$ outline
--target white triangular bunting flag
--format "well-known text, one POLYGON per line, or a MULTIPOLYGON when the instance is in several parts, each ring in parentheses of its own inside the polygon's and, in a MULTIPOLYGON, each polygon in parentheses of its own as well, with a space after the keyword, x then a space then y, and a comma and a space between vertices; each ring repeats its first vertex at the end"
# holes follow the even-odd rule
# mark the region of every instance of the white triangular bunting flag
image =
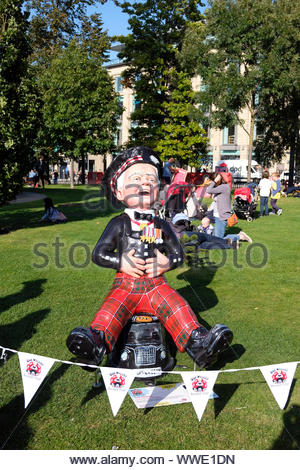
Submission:
POLYGON ((47 375, 52 366, 55 361, 55 359, 28 353, 18 352, 20 366, 23 385, 24 395, 25 408, 26 408, 40 386, 47 375))
POLYGON ((199 421, 201 420, 202 416, 207 404, 208 399, 209 399, 215 383, 217 379, 219 371, 196 371, 192 372, 185 372, 181 373, 183 380, 193 405, 199 421))
POLYGON ((297 366, 297 362, 293 362, 289 363, 284 363, 259 367, 272 393, 280 408, 284 409, 285 406, 288 399, 289 394, 295 371, 297 366))
POLYGON ((116 416, 134 379, 136 375, 136 370, 126 369, 119 368, 121 369, 106 367, 100 367, 101 371, 110 403, 111 407, 114 417, 116 416))

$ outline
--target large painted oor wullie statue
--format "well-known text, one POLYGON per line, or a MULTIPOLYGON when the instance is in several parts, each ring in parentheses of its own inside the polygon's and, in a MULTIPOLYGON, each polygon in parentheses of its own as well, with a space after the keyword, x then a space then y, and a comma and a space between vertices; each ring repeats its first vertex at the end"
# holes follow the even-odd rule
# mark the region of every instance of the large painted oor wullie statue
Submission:
POLYGON ((199 323, 189 304, 165 281, 164 273, 177 267, 183 263, 183 248, 167 222, 155 216, 152 207, 158 196, 159 190, 159 178, 162 165, 160 159, 149 147, 137 147, 126 150, 117 156, 105 172, 103 183, 108 191, 126 206, 124 213, 112 219, 107 226, 95 247, 92 256, 93 262, 100 266, 117 270, 112 287, 100 309, 96 314, 89 328, 79 327, 74 329, 67 339, 67 347, 82 362, 91 365, 99 365, 105 353, 112 351, 122 330, 130 318, 138 312, 149 312, 158 318, 172 337, 179 351, 186 352, 202 368, 206 367, 215 359, 217 354, 227 349, 232 340, 233 335, 227 326, 218 323, 209 331, 199 323))

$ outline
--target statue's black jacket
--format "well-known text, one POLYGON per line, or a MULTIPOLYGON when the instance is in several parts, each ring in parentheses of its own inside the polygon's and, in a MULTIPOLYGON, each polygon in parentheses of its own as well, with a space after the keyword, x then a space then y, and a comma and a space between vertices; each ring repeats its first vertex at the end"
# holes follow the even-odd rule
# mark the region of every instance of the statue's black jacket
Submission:
POLYGON ((92 256, 93 262, 100 266, 120 270, 121 264, 121 258, 123 254, 127 253, 133 249, 135 250, 134 256, 144 259, 156 257, 154 251, 156 248, 166 256, 168 257, 170 267, 169 270, 175 268, 183 263, 183 249, 178 239, 169 224, 164 220, 154 216, 154 227, 162 231, 163 243, 145 243, 140 240, 140 231, 132 231, 130 217, 125 213, 112 219, 108 224, 96 245, 93 251, 92 256))

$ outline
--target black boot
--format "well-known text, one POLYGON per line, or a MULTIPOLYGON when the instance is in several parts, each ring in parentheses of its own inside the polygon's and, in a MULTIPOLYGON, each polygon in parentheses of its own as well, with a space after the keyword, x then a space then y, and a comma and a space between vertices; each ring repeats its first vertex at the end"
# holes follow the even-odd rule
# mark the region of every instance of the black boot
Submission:
POLYGON ((219 353, 227 349, 231 343, 233 338, 233 334, 227 326, 222 324, 217 324, 209 331, 202 327, 193 330, 185 348, 186 351, 189 355, 196 363, 200 368, 204 368, 216 362, 219 353))
MULTIPOLYGON (((75 355, 78 359, 78 362, 84 363, 88 365, 99 365, 103 358, 106 351, 104 336, 104 332, 96 330, 91 328, 77 327, 70 333, 66 341, 67 346, 71 353, 75 355)), ((82 367, 88 371, 95 371, 95 368, 82 367)))

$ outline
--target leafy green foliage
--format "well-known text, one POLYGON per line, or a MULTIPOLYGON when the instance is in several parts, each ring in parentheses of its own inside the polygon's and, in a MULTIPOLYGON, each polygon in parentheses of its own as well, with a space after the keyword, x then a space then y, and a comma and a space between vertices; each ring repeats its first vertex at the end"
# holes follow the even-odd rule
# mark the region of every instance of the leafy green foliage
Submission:
POLYGON ((33 145, 37 130, 37 121, 39 117, 39 102, 35 83, 32 79, 32 74, 28 67, 28 57, 31 51, 27 35, 28 26, 27 15, 22 12, 22 1, 4 0, 0 5, 0 39, 1 43, 0 50, 1 54, 0 59, 0 151, 1 158, 0 173, 0 205, 13 198, 22 186, 24 174, 29 170, 31 157, 33 153, 33 145))
POLYGON ((123 75, 124 84, 134 89, 135 95, 140 104, 132 114, 131 119, 135 124, 131 130, 131 144, 141 144, 154 146, 159 138, 160 127, 165 121, 165 117, 162 111, 164 104, 169 101, 172 88, 167 71, 174 68, 180 72, 180 68, 176 53, 181 50, 184 33, 188 21, 199 21, 202 17, 199 8, 203 2, 192 0, 149 0, 132 4, 129 2, 116 0, 115 3, 121 7, 124 12, 130 15, 129 24, 132 32, 127 36, 119 36, 118 40, 124 44, 124 48, 119 55, 129 65, 123 75))
POLYGON ((105 153, 111 151, 114 147, 114 135, 121 110, 110 78, 107 71, 101 66, 101 62, 96 58, 88 55, 88 51, 74 40, 67 48, 62 50, 58 56, 53 59, 49 67, 44 71, 39 80, 39 84, 43 100, 43 115, 46 132, 41 132, 40 142, 60 151, 59 153, 74 158, 81 158, 90 153, 105 153))
MULTIPOLYGON (((86 16, 87 7, 97 4, 97 0, 54 0, 50 2, 47 0, 26 0, 25 4, 28 10, 31 14, 30 29, 30 38, 33 50, 32 57, 32 61, 36 67, 44 67, 48 65, 52 57, 58 53, 62 47, 67 47, 71 40, 78 35, 85 35, 93 38, 93 43, 95 43, 96 38, 100 19, 98 14, 90 18, 86 16)), ((100 39, 100 44, 103 39, 103 33, 100 39)))
POLYGON ((198 112, 194 105, 195 99, 195 93, 192 89, 191 80, 186 74, 173 70, 167 73, 171 74, 170 82, 172 90, 169 101, 162 104, 162 112, 165 119, 159 130, 160 139, 156 145, 156 150, 160 152, 161 156, 165 159, 173 157, 182 164, 187 164, 193 166, 201 166, 201 156, 206 153, 206 148, 208 141, 205 130, 201 126, 200 122, 202 115, 197 116, 198 112))
POLYGON ((260 127, 265 137, 257 143, 256 154, 260 160, 280 160, 291 142, 289 136, 298 134, 299 118, 299 4, 291 0, 279 0, 275 2, 271 0, 215 0, 209 2, 211 7, 207 10, 205 27, 199 23, 191 24, 187 32, 181 55, 183 64, 190 73, 197 73, 201 75, 204 85, 199 94, 199 102, 203 109, 209 109, 208 124, 220 128, 238 124, 243 125, 249 136, 249 159, 251 159, 255 122, 260 127), (240 117, 240 112, 245 108, 249 109, 251 121, 250 126, 246 126, 240 117))
POLYGON ((280 0, 275 3, 271 22, 274 38, 262 65, 263 82, 262 104, 259 119, 259 125, 264 130, 265 138, 256 144, 256 155, 265 161, 269 161, 275 158, 280 161, 283 154, 290 148, 290 185, 293 181, 294 163, 299 166, 300 162, 299 118, 300 86, 299 60, 300 40, 300 3, 287 0, 280 0))

